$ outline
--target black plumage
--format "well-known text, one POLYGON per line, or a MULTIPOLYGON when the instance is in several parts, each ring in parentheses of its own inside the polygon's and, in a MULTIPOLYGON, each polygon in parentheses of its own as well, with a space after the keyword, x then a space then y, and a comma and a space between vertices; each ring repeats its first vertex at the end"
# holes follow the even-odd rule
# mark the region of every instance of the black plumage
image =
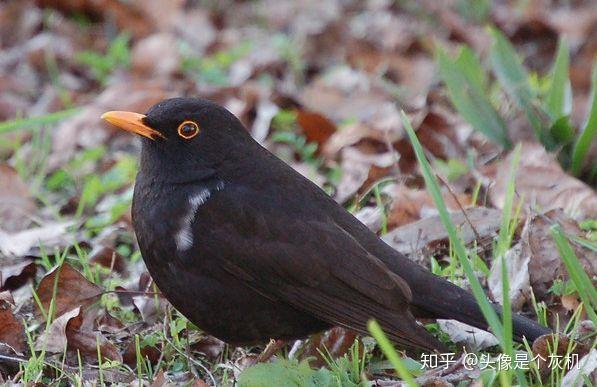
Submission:
MULTIPOLYGON (((486 322, 471 294, 422 268, 391 248, 324 192, 254 141, 237 119, 223 107, 202 99, 174 98, 155 105, 145 115, 123 112, 108 112, 103 117, 117 126, 144 136, 139 171, 136 181, 132 212, 135 231, 144 260, 157 285, 176 308, 202 329, 229 343, 242 344, 266 341, 271 338, 282 339, 300 338, 334 325, 344 326, 366 334, 367 320, 375 317, 394 342, 405 347, 432 350, 442 348, 442 344, 416 322, 415 317, 451 318, 486 330, 486 322)), ((521 316, 514 316, 515 335, 531 340, 550 331, 521 316)))

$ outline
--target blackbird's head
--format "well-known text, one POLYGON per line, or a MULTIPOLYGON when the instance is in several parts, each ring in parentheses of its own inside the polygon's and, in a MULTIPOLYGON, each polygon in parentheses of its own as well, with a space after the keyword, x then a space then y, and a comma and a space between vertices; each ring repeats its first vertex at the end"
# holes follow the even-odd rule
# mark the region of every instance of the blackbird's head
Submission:
POLYGON ((144 114, 122 111, 111 111, 103 114, 101 118, 122 129, 142 136, 141 171, 145 173, 161 174, 174 177, 186 174, 185 178, 192 178, 194 174, 200 175, 215 169, 228 159, 241 157, 249 151, 250 145, 255 143, 238 119, 226 109, 210 101, 196 98, 173 98, 164 100, 153 106, 144 114))

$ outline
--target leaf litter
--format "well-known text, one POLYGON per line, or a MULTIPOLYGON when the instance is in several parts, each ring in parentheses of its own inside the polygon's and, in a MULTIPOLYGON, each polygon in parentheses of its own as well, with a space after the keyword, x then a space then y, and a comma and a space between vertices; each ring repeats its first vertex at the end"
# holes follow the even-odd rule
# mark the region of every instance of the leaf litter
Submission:
MULTIPOLYGON (((210 384, 212 376, 229 381, 261 351, 261 347, 232 348, 201 332, 176 313, 155 287, 136 251, 128 210, 132 178, 125 173, 93 182, 93 176, 102 176, 138 150, 138 141, 115 131, 98 120, 102 112, 113 109, 141 111, 168 96, 187 95, 208 97, 230 108, 262 143, 349 208, 391 246, 420 263, 441 271, 449 267, 451 249, 431 198, 427 194, 411 148, 401 124, 399 110, 405 108, 443 184, 443 197, 466 245, 486 265, 484 284, 493 301, 503 300, 499 260, 492 260, 493 244, 498 235, 512 156, 476 132, 455 112, 437 78, 433 47, 441 45, 451 50, 464 41, 484 56, 491 39, 479 22, 450 2, 402 5, 384 1, 367 2, 267 1, 202 6, 186 1, 8 1, 0 6, 0 120, 38 116, 78 107, 69 118, 0 134, 0 344, 12 347, 11 354, 31 356, 26 330, 33 333, 34 347, 56 353, 45 361, 54 362, 67 349, 65 370, 77 374, 76 350, 86 358, 81 377, 87 380, 132 381, 137 376, 116 366, 99 370, 95 364, 102 360, 139 368, 136 339, 143 360, 160 369, 147 376, 156 386, 172 383, 210 384), (43 320, 53 300, 54 314, 46 331, 43 320), (117 179, 119 183, 107 190, 97 188, 117 179)), ((500 107, 509 114, 516 139, 524 139, 516 180, 516 199, 523 207, 506 260, 513 309, 533 315, 533 300, 546 304, 550 324, 571 322, 579 300, 549 232, 554 223, 562 227, 588 276, 595 279, 594 229, 586 226, 597 217, 596 190, 562 169, 555 156, 535 141, 528 125, 508 106, 500 107)), ((594 18, 589 1, 571 5, 524 6, 522 10, 507 3, 495 3, 485 17, 503 30, 533 69, 548 72, 558 34, 566 33, 573 48, 570 73, 575 98, 570 120, 579 127, 589 108, 590 75, 594 51, 594 18)), ((325 347, 334 360, 345 356, 356 336, 350 332, 337 328, 310 339, 287 345, 293 353, 315 358, 313 365, 329 367, 319 352, 325 347)), ((449 321, 438 321, 439 329, 452 340, 475 350, 492 347, 492 335, 449 321)), ((417 377, 417 382, 447 385, 479 379, 479 372, 464 370, 460 362, 447 370, 430 370, 417 377)), ((1 360, 0 381, 15 376, 15 363, 1 360)), ((399 382, 381 373, 362 373, 381 386, 399 382)), ((595 370, 594 351, 582 357, 583 373, 595 370)), ((589 337, 595 329, 583 314, 579 324, 589 337)), ((572 384, 579 372, 569 372, 563 380, 572 384)), ((459 273, 449 273, 462 285, 467 286, 459 273)))

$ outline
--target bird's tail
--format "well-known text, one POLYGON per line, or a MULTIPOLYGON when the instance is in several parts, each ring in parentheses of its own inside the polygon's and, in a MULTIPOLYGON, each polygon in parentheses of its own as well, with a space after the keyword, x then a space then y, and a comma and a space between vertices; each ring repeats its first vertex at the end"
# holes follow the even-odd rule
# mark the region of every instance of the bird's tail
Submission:
MULTIPOLYGON (((453 319, 484 330, 488 330, 488 325, 474 296, 469 292, 427 271, 419 271, 416 276, 434 276, 425 280, 414 281, 410 283, 413 295, 413 313, 418 317, 453 319)), ((521 315, 513 314, 512 319, 514 337, 520 342, 524 336, 531 343, 538 337, 553 331, 521 315)), ((501 306, 494 305, 496 312, 501 316, 501 306)))

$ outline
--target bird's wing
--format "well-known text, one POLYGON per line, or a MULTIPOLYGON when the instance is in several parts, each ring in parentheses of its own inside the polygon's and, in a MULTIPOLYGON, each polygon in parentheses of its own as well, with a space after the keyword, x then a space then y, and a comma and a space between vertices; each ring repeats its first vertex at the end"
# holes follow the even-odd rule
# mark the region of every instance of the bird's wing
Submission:
POLYGON ((217 195, 212 199, 220 201, 206 207, 197 217, 217 217, 218 222, 209 222, 210 227, 202 230, 200 223, 195 231, 203 234, 217 254, 224 269, 266 297, 280 300, 331 324, 348 327, 363 333, 367 332, 366 324, 369 319, 375 318, 394 342, 410 347, 436 349, 442 346, 425 329, 418 325, 409 310, 411 295, 410 289, 404 280, 390 270, 377 258, 366 251, 357 241, 330 218, 315 214, 311 216, 305 211, 284 211, 274 203, 266 200, 248 200, 251 195, 244 195, 245 200, 235 200, 233 195, 217 195), (233 216, 223 216, 221 209, 226 208, 225 213, 233 216))

